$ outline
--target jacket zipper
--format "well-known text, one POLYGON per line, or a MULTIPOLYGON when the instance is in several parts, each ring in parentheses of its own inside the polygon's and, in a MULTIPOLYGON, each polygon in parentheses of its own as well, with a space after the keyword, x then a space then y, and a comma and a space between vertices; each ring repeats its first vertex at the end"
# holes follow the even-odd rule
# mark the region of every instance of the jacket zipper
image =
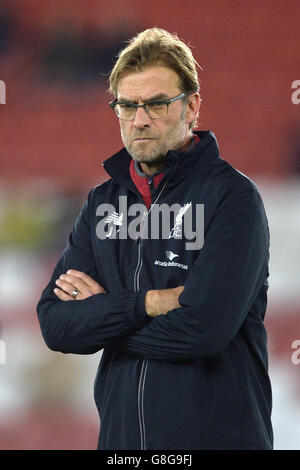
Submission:
MULTIPOLYGON (((148 364, 148 359, 144 358, 142 364, 140 377, 138 391, 138 409, 139 423, 141 443, 141 450, 146 450, 146 435, 145 431, 144 408, 144 391, 145 381, 148 364)), ((138 242, 138 261, 135 272, 134 277, 134 288, 135 292, 138 292, 140 286, 139 281, 139 277, 141 270, 143 262, 142 257, 142 239, 139 235, 138 242)), ((145 221, 149 215, 152 209, 152 207, 158 200, 172 175, 171 175, 164 184, 158 195, 148 211, 145 214, 145 219, 143 218, 144 223, 141 228, 141 236, 145 225, 145 221)), ((148 179, 152 197, 154 193, 153 190, 154 185, 153 180, 150 176, 148 179)), ((178 162, 177 161, 174 170, 175 171, 178 162)))
POLYGON ((145 431, 144 410, 144 403, 143 399, 144 395, 144 389, 146 374, 146 372, 148 364, 148 360, 144 359, 143 359, 140 378, 139 382, 138 393, 138 410, 139 422, 140 432, 141 446, 141 450, 146 450, 146 440, 145 431))
POLYGON ((151 199, 152 199, 156 190, 155 191, 155 186, 153 181, 153 177, 147 177, 148 181, 149 189, 150 187, 151 199))

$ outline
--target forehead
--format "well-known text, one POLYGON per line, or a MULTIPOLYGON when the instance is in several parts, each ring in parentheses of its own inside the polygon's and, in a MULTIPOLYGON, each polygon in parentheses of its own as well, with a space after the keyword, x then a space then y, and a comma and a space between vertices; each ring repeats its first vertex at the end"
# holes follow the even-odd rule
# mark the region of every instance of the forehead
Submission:
POLYGON ((163 66, 156 66, 154 67, 150 67, 140 72, 131 72, 127 74, 119 80, 117 98, 119 99, 123 98, 134 100, 140 100, 144 101, 160 93, 170 97, 172 97, 181 92, 179 85, 179 77, 177 73, 171 69, 163 66))

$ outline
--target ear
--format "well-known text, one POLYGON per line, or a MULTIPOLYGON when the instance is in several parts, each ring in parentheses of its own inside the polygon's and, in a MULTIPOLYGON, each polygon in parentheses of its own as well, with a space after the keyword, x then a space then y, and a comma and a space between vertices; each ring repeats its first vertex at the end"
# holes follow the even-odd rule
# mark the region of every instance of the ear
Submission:
POLYGON ((201 101, 199 93, 195 93, 188 96, 188 101, 186 107, 186 123, 189 124, 193 122, 197 117, 198 116, 200 107, 201 101))

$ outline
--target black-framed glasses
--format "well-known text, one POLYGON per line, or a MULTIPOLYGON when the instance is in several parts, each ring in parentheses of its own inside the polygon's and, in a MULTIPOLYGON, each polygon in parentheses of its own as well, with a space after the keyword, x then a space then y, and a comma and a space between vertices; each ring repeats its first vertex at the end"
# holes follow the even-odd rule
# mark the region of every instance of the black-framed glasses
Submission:
POLYGON ((185 93, 181 93, 181 94, 175 97, 170 99, 158 100, 150 100, 144 103, 139 105, 135 103, 127 102, 120 102, 116 99, 109 103, 109 105, 115 112, 119 119, 127 121, 131 121, 135 118, 136 112, 139 107, 142 107, 151 119, 162 119, 166 117, 168 113, 168 108, 171 103, 181 99, 187 95, 185 93))

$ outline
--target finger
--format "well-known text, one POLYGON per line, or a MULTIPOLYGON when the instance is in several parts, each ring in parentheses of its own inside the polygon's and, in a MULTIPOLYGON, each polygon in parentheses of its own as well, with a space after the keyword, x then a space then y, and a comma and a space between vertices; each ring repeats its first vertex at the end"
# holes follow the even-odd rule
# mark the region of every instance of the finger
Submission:
MULTIPOLYGON (((60 278, 55 281, 57 286, 68 294, 71 295, 75 288, 78 289, 78 290, 83 297, 89 296, 90 292, 88 288, 84 282, 80 279, 75 277, 76 276, 61 275, 60 278)), ((78 299, 79 297, 79 293, 77 297, 78 299)))
POLYGON ((96 281, 88 275, 85 273, 80 271, 74 270, 68 270, 67 273, 75 276, 81 279, 88 287, 92 288, 96 288, 100 286, 103 290, 104 290, 102 286, 96 281))
POLYGON ((54 291, 55 295, 57 295, 57 296, 60 300, 65 301, 73 300, 74 299, 63 291, 58 288, 55 288, 54 291))

